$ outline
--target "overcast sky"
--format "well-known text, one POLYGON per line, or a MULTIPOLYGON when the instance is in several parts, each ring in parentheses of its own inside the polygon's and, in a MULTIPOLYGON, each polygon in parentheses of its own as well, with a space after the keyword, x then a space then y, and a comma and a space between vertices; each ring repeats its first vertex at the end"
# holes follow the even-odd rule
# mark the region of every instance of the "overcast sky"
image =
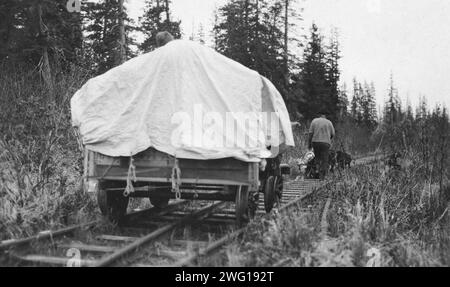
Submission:
MULTIPOLYGON (((416 106, 420 95, 425 95, 430 106, 441 103, 450 108, 450 0, 297 0, 297 6, 304 8, 302 27, 307 29, 295 31, 297 35, 305 32, 314 20, 325 34, 329 34, 331 27, 339 29, 342 54, 341 64, 342 78, 350 88, 353 76, 362 81, 373 81, 377 90, 377 101, 380 105, 386 95, 391 71, 403 102, 408 96, 411 102, 416 106)), ((172 0, 173 17, 182 20, 182 28, 186 38, 202 23, 207 33, 211 30, 214 8, 227 0, 172 0)), ((143 0, 127 0, 132 17, 137 18, 142 12, 143 0)))

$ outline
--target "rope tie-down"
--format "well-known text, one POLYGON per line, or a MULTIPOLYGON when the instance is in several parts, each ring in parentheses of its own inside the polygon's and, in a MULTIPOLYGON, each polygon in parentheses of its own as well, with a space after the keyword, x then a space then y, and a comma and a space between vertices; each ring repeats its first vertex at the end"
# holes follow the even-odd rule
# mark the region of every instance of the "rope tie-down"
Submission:
POLYGON ((176 193, 175 194, 175 198, 178 199, 176 200, 181 199, 181 193, 180 189, 181 183, 181 171, 179 167, 179 163, 177 158, 175 158, 174 163, 174 165, 172 169, 171 179, 172 185, 172 192, 176 193))
POLYGON ((132 179, 135 183, 137 181, 136 174, 136 168, 134 164, 134 160, 132 156, 130 156, 130 162, 127 177, 127 184, 125 190, 123 194, 127 198, 130 194, 135 192, 132 182, 132 179))

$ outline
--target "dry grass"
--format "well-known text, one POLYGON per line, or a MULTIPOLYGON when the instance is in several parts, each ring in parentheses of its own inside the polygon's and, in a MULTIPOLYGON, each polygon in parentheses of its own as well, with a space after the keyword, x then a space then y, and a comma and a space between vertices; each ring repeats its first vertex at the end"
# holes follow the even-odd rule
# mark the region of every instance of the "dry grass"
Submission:
POLYGON ((0 67, 5 73, 0 74, 0 104, 1 108, 0 121, 0 240, 26 236, 41 230, 69 224, 76 221, 82 221, 91 216, 94 205, 92 199, 81 191, 82 157, 74 132, 71 127, 69 101, 72 94, 80 87, 87 76, 84 72, 75 68, 71 73, 55 75, 55 85, 54 94, 49 94, 35 74, 27 72, 28 69, 12 68, 9 64, 0 67))
POLYGON ((438 185, 429 182, 426 177, 421 176, 417 165, 411 165, 409 169, 399 172, 387 170, 381 163, 369 166, 363 166, 344 172, 338 177, 332 178, 327 186, 318 192, 311 201, 285 215, 266 221, 256 223, 244 237, 234 242, 227 253, 230 262, 244 266, 272 266, 280 263, 286 266, 364 266, 368 265, 385 266, 448 266, 450 262, 450 232, 449 223, 450 217, 447 212, 450 187, 447 182, 445 189, 440 191, 438 185), (328 228, 326 236, 321 235, 321 214, 328 195, 333 197, 326 217, 328 228), (307 205, 313 206, 308 210, 304 210, 307 205))

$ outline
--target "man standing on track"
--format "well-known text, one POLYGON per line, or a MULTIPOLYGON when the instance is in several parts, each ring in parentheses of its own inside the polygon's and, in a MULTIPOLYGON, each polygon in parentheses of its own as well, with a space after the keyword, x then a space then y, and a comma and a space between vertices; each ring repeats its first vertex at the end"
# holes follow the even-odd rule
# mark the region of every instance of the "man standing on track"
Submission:
POLYGON ((320 179, 324 179, 327 173, 329 166, 328 159, 329 161, 329 152, 331 145, 331 141, 335 135, 335 130, 333 124, 326 117, 327 112, 322 110, 319 114, 320 117, 314 119, 311 123, 309 134, 309 149, 313 148, 315 156, 316 162, 316 168, 319 164, 319 171, 320 179))

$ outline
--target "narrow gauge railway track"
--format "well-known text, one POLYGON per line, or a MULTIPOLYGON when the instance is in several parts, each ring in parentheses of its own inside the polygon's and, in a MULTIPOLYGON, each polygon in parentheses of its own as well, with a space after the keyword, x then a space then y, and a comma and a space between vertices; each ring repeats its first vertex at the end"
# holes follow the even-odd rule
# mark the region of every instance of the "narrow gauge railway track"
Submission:
POLYGON ((102 224, 101 220, 78 225, 55 231, 44 231, 35 236, 24 239, 1 241, 0 250, 5 251, 12 261, 22 262, 20 266, 47 266, 78 266, 95 267, 108 266, 131 254, 138 249, 177 228, 182 227, 212 216, 215 210, 223 206, 225 202, 215 202, 199 209, 193 210, 187 210, 183 216, 177 220, 155 220, 151 225, 138 219, 143 217, 150 218, 157 217, 161 218, 188 205, 186 200, 173 203, 163 210, 154 208, 132 213, 125 217, 121 229, 129 234, 105 234, 102 230, 90 232, 88 236, 80 237, 79 231, 85 229, 94 229, 102 224), (127 223, 137 221, 142 226, 136 227, 127 223))
MULTIPOLYGON (((309 196, 313 194, 313 192, 324 185, 326 183, 316 180, 305 180, 301 181, 291 181, 286 184, 283 193, 283 198, 280 206, 276 209, 279 214, 289 211, 291 208, 299 205, 309 198, 309 196)), ((246 232, 249 226, 247 226, 237 230, 218 239, 197 250, 198 251, 168 266, 177 267, 181 267, 188 266, 201 257, 205 257, 215 252, 235 238, 246 232)), ((264 203, 260 200, 258 209, 261 216, 269 217, 271 213, 265 214, 261 211, 264 207, 264 203)))
MULTIPOLYGON (((104 222, 100 220, 74 226, 55 231, 44 231, 32 237, 15 240, 8 240, 0 242, 0 253, 5 253, 13 262, 17 262, 21 266, 81 266, 92 267, 129 265, 134 266, 185 266, 190 264, 200 257, 205 256, 215 251, 246 231, 246 227, 235 229, 235 221, 234 210, 227 207, 225 202, 215 202, 199 209, 191 210, 187 209, 188 201, 177 201, 162 209, 153 208, 128 214, 125 218, 120 228, 122 232, 118 235, 113 232, 105 232, 100 227, 104 222), (177 233, 189 231, 191 227, 201 228, 201 234, 199 239, 174 239, 177 233), (85 233, 89 235, 78 236, 85 233)), ((282 201, 276 210, 281 213, 302 201, 318 187, 322 185, 320 181, 312 180, 286 182, 284 190, 282 201)), ((259 205, 257 216, 265 215, 262 197, 260 195, 259 205)))
MULTIPOLYGON (((296 180, 288 182, 283 189, 283 196, 281 206, 276 210, 280 213, 287 212, 292 207, 298 206, 307 201, 314 191, 321 187, 325 186, 326 181, 308 179, 306 180, 296 180)), ((246 232, 248 227, 244 227, 224 236, 202 248, 198 249, 197 252, 179 260, 168 266, 179 267, 188 266, 201 257, 205 257, 218 250, 233 239, 246 232)), ((332 199, 331 193, 327 198, 325 205, 321 213, 321 236, 326 236, 328 225, 326 221, 326 218, 332 199)), ((379 154, 375 154, 375 155, 362 157, 355 159, 353 167, 369 164, 373 164, 379 162, 381 158, 379 154)), ((259 215, 264 214, 264 202, 260 199, 258 206, 259 215)), ((273 266, 276 267, 283 266, 284 262, 282 261, 273 266)), ((263 216, 270 216, 268 214, 263 216)))

